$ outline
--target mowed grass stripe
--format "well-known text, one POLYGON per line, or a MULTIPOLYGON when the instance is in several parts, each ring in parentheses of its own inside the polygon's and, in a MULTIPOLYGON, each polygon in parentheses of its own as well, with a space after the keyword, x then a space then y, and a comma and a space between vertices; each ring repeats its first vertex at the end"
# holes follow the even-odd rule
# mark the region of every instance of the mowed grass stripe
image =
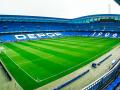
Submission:
MULTIPOLYGON (((18 44, 17 46, 19 46, 18 44)), ((64 65, 66 65, 65 63, 64 65)))
MULTIPOLYGON (((85 54, 86 55, 87 54, 87 56, 88 58, 91 58, 91 57, 89 57, 89 54, 90 56, 94 54, 94 52, 96 52, 96 53, 100 53, 101 51, 103 51, 107 49, 111 48, 112 44, 114 45, 120 41, 118 39, 110 39, 110 40, 108 40, 105 38, 103 43, 103 38, 102 38, 102 42, 95 43, 95 45, 100 45, 98 43, 103 44, 102 48, 99 49, 99 48, 96 48, 94 47, 92 48, 92 46, 95 46, 93 45, 91 46, 91 45, 89 47, 91 47, 92 50, 91 51, 90 53, 89 50, 87 50, 88 53, 85 54), (94 51, 94 49, 97 51, 94 51), (105 40, 106 40, 106 41, 105 40)), ((84 51, 83 50, 79 50, 80 52, 84 53, 84 51)), ((42 41, 35 41, 35 44, 36 42, 42 42, 42 41)), ((48 46, 52 46, 48 44, 48 46)), ((59 42, 56 42, 56 43, 59 43, 59 42)), ((86 47, 83 48, 83 47, 82 48, 84 49, 84 48, 86 48, 86 47)), ((45 42, 46 44, 47 42, 45 42)), ((39 43, 40 45, 41 43, 39 43)), ((85 44, 87 44, 86 42, 85 44)), ((58 46, 60 45, 58 44, 58 46)), ((34 42, 34 41, 31 41, 34 42)), ((54 46, 54 43, 53 43, 54 46)), ((81 46, 81 44, 80 45, 81 46)), ((99 38, 100 39, 100 38, 99 38)), ((50 42, 51 43, 51 42, 50 42)), ((44 44, 44 43, 43 43, 44 44)), ((79 49, 79 48, 78 48, 79 49)), ((76 50, 75 50, 76 51, 76 50)), ((85 52, 86 52, 86 51, 85 52)))
MULTIPOLYGON (((48 46, 47 48, 44 44, 39 44, 28 42, 21 42, 18 44, 24 44, 22 45, 28 46, 35 49, 48 53, 52 55, 54 55, 60 58, 61 59, 62 59, 63 64, 64 62, 66 67, 67 63, 71 63, 68 65, 72 66, 70 65, 72 62, 72 65, 77 64, 79 62, 80 62, 81 59, 81 62, 87 58, 84 58, 80 57, 82 58, 78 57, 80 58, 72 56, 67 54, 66 52, 66 54, 62 52, 57 52, 59 51, 54 48, 54 50, 52 46, 52 48, 48 46), (48 47, 49 47, 49 48, 48 49, 48 47), (61 56, 62 54, 62 57, 61 56)), ((60 63, 61 60, 57 59, 55 60, 58 60, 60 63)))
MULTIPOLYGON (((115 41, 115 39, 111 38, 97 38, 97 41, 96 38, 92 37, 85 37, 85 38, 81 37, 77 37, 77 40, 74 36, 73 38, 75 39, 70 39, 69 41, 65 40, 61 40, 58 42, 63 42, 67 43, 65 42, 70 43, 88 43, 88 41, 88 40, 92 42, 89 42, 89 44, 94 44, 99 43, 97 42, 106 43, 104 41, 108 40, 107 41, 107 42, 111 41, 115 41), (83 40, 80 39, 82 38, 83 40)), ((57 40, 52 39, 51 40, 47 40, 51 42, 56 42, 58 40, 56 39, 57 40)), ((117 38, 116 40, 118 40, 117 38)), ((43 41, 44 41, 44 40, 43 39, 43 41)), ((93 46, 94 46, 95 45, 93 45, 93 46)))
MULTIPOLYGON (((54 48, 50 50, 56 51, 67 55, 69 55, 75 57, 79 57, 80 55, 79 51, 74 49, 73 51, 73 49, 68 47, 69 48, 65 48, 68 46, 61 46, 53 44, 45 43, 40 42, 38 41, 39 42, 30 41, 30 43, 39 44, 39 46, 43 47, 44 48, 48 48, 46 49, 54 48), (71 52, 72 50, 72 54, 71 52)), ((82 55, 82 54, 81 53, 81 55, 82 55)))
MULTIPOLYGON (((81 38, 80 36, 78 40, 74 39, 75 40, 71 39, 73 40, 59 40, 60 45, 62 43, 63 45, 63 43, 72 45, 76 45, 77 43, 77 46, 79 42, 80 46, 81 46, 82 43, 82 46, 86 45, 84 46, 88 45, 88 47, 91 43, 91 47, 95 47, 97 45, 92 45, 94 44, 98 44, 96 43, 100 42, 102 43, 99 45, 97 46, 102 46, 101 45, 102 44, 104 43, 105 44, 106 43, 110 41, 111 43, 111 40, 113 41, 113 39, 111 39, 107 41, 107 42, 105 42, 106 40, 106 38, 98 38, 98 40, 97 40, 93 38, 89 39, 92 41, 88 43, 87 41, 87 38, 85 38, 86 40, 84 41, 83 39, 81 42, 80 38, 81 38), (85 43, 85 44, 84 45, 84 43, 85 43), (86 44, 87 43, 89 44, 86 44)), ((59 43, 58 42, 58 40, 48 40, 47 42, 59 43)), ((44 40, 40 41, 43 42, 46 40, 44 40)))
MULTIPOLYGON (((88 38, 85 38, 86 40, 80 40, 82 37, 79 37, 79 40, 77 40, 75 39, 73 40, 74 39, 66 40, 66 41, 59 40, 60 45, 62 43, 62 44, 65 43, 65 44, 70 44, 70 45, 76 46, 76 45, 81 44, 79 46, 83 47, 82 46, 87 48, 88 47, 89 48, 89 45, 91 45, 91 47, 94 47, 95 48, 95 47, 100 47, 105 44, 103 44, 108 42, 104 42, 106 40, 106 38, 98 38, 98 40, 94 39, 94 38, 90 38, 91 42, 89 42, 90 43, 86 42, 88 38), (101 44, 97 44, 98 42, 101 42, 101 44), (97 45, 93 45, 93 44, 97 44, 97 45), (86 43, 88 43, 87 45, 86 43), (102 41, 99 41, 102 40, 102 41), (84 43, 85 43, 85 44, 84 43)), ((47 40, 47 42, 54 42, 54 43, 58 43, 57 39, 55 40, 55 39, 50 39, 50 40, 47 40)), ((46 40, 42 40, 41 42, 46 42, 46 40)), ((113 39, 109 39, 108 41, 114 40, 113 39)))
MULTIPOLYGON (((68 50, 71 50, 77 52, 77 53, 81 51, 87 51, 88 52, 88 51, 91 51, 91 49, 94 51, 94 50, 96 50, 95 46, 93 46, 93 44, 92 45, 90 43, 87 43, 85 42, 85 45, 84 42, 82 44, 77 42, 76 43, 69 43, 69 42, 60 43, 59 41, 58 42, 56 41, 56 42, 50 42, 50 41, 47 41, 47 42, 42 42, 42 41, 31 41, 31 42, 35 42, 36 43, 36 42, 40 44, 44 44, 44 45, 53 46, 58 48, 63 48, 66 49, 67 48, 68 50), (90 49, 89 47, 91 47, 90 49), (94 47, 92 48, 92 47, 94 47)), ((96 44, 97 48, 101 47, 100 45, 98 46, 96 44)))
MULTIPOLYGON (((97 58, 108 51, 115 45, 120 42, 120 40, 114 39, 107 39, 94 38, 74 37, 67 38, 69 37, 65 38, 53 39, 52 40, 54 41, 50 41, 51 39, 41 40, 43 41, 37 41, 23 42, 11 43, 11 44, 6 47, 8 47, 7 51, 9 52, 8 54, 24 69, 28 72, 39 81, 40 80, 44 80, 40 82, 35 84, 30 78, 24 77, 19 77, 19 75, 15 73, 17 73, 16 71, 14 74, 14 70, 12 70, 13 74, 18 76, 16 76, 16 77, 24 88, 24 89, 28 90, 28 86, 29 86, 29 90, 32 89, 34 89, 38 87, 46 84, 50 82, 68 74, 72 72, 89 63, 97 58), (78 47, 79 51, 78 51, 73 48, 70 49, 69 45, 74 45, 75 45, 78 47), (72 54, 79 53, 80 56, 81 54, 80 58, 76 55, 70 55, 69 56, 68 51, 71 53, 74 52, 76 52, 72 54), (67 51, 66 56, 65 58, 65 53, 59 51, 59 49, 63 49, 67 51), (27 82, 25 86, 22 82, 23 78, 27 78, 26 82, 27 82), (20 62, 19 58, 18 60, 19 57, 23 57, 21 59, 23 58, 24 59, 20 62), (42 73, 39 73, 40 70, 44 70, 46 71, 42 73), (66 41, 63 45, 61 41, 64 41, 66 39, 66 41), (86 48, 87 44, 89 49, 87 52, 86 48), (16 54, 16 55, 11 56, 10 54, 16 54), (69 41, 70 43, 73 39, 73 44, 72 43, 70 44, 69 41), (101 45, 99 44, 103 44, 98 48, 97 46, 101 45), (38 43, 40 42, 47 42, 45 43, 38 43), (46 73, 51 75, 44 75, 46 73), (83 46, 81 45, 86 45, 85 47, 83 46), (12 53, 10 53, 11 51, 13 49, 12 53), (62 72, 60 71, 66 71, 64 72, 60 73, 62 72), (59 43, 60 41, 60 45, 58 45, 59 43), (89 59, 87 58, 85 57, 89 57, 89 59), (63 59, 63 61, 61 60, 59 59, 63 59), (76 61, 73 59, 77 59, 76 61), (95 46, 95 47, 92 46, 96 45, 95 46), (43 57, 47 56, 46 57, 46 58, 43 57), (81 47, 78 46, 80 45, 81 47), (66 47, 68 46, 69 48, 66 47), (70 58, 73 57, 75 58, 70 58), (53 68, 48 68, 51 67, 53 68), (54 72, 57 71, 59 72, 54 72), (96 40, 98 39, 98 41, 96 40), (90 50, 91 48, 91 52, 90 50), (17 55, 16 53, 18 53, 17 55), (58 57, 58 61, 57 59, 58 57), (16 58, 17 60, 15 60, 16 58), (47 72, 48 69, 48 73, 47 72), (85 48, 85 51, 84 49, 85 48), (73 51, 74 50, 76 51, 73 51), (47 54, 48 53, 50 54, 47 54), (39 68, 40 66, 40 69, 39 68), (63 69, 60 69, 61 68, 63 69), (34 84, 31 84, 32 83, 34 84)), ((10 67, 14 66, 11 62, 10 64, 10 67)), ((8 65, 10 63, 6 61, 8 65)), ((15 69, 15 66, 14 68, 11 69, 15 69)), ((22 73, 21 71, 21 73, 20 76, 22 73)), ((9 65, 8 66, 9 68, 9 65)))
MULTIPOLYGON (((72 71, 71 70, 67 72, 62 73, 56 77, 57 78, 63 75, 64 74, 72 71)), ((84 65, 84 63, 83 64, 82 63, 79 65, 80 68, 82 66, 84 65)), ((77 68, 72 68, 73 70, 77 68)), ((17 45, 19 47, 19 45, 17 45)), ((13 47, 14 49, 15 47, 13 47)), ((22 47, 21 47, 22 48, 22 47)), ((23 51, 22 51, 23 52, 23 51)), ((60 67, 61 68, 61 67, 60 67)), ((78 68, 78 67, 77 67, 78 68)), ((58 74, 59 74, 59 73, 58 74)), ((38 77, 39 78, 39 77, 38 77)))
MULTIPOLYGON (((31 46, 30 48, 30 44, 28 48, 28 44, 26 45, 25 43, 19 42, 20 43, 16 43, 15 42, 16 46, 23 47, 25 47, 22 49, 27 48, 25 49, 26 51, 31 50, 31 53, 36 55, 40 57, 41 58, 46 59, 57 64, 59 64, 63 66, 64 64, 62 63, 66 63, 65 67, 66 65, 70 65, 74 63, 70 61, 70 62, 67 60, 60 57, 57 57, 56 55, 57 51, 52 53, 52 54, 49 53, 52 52, 53 48, 49 48, 51 49, 50 52, 45 51, 43 49, 43 52, 41 47, 40 50, 38 46, 36 49, 36 46, 31 46)), ((61 52, 60 54, 62 54, 61 52)), ((28 42, 27 41, 27 43, 28 43, 28 42)), ((47 50, 48 50, 48 49, 47 48, 47 50)), ((72 56, 71 55, 71 57, 72 57, 72 56)), ((74 56, 74 58, 75 58, 75 57, 74 56)))
MULTIPOLYGON (((56 47, 56 48, 68 49, 70 53, 72 52, 73 55, 73 51, 79 54, 77 55, 78 57, 83 57, 87 59, 91 58, 92 55, 94 54, 95 51, 97 53, 101 52, 101 50, 99 48, 101 48, 101 47, 98 48, 98 47, 95 48, 95 47, 92 47, 93 45, 91 46, 90 44, 88 47, 80 47, 77 49, 77 48, 75 49, 74 48, 68 48, 69 45, 67 45, 66 46, 64 45, 64 46, 59 46, 59 44, 56 45, 56 44, 53 43, 53 44, 50 44, 46 42, 45 43, 41 41, 31 41, 35 43, 41 44, 40 45, 43 44, 45 47, 48 48, 48 47, 54 47, 55 48, 56 47), (87 57, 86 57, 86 54, 87 54, 87 57), (81 54, 80 52, 82 52, 81 54), (91 47, 91 48, 88 48, 91 47), (47 47, 47 46, 49 46, 47 47), (45 45, 46 45, 46 46, 45 45)), ((105 48, 109 48, 107 46, 104 45, 105 48, 102 48, 104 50, 105 48)), ((78 43, 79 46, 81 46, 81 44, 78 43)), ((59 43, 59 42, 56 42, 56 43, 59 43)), ((64 53, 64 51, 63 52, 64 53)), ((67 54, 67 53, 65 52, 67 54)), ((51 43, 51 42, 50 43, 51 43)), ((86 44, 87 44, 87 43, 86 44)), ((97 43, 98 44, 98 43, 97 43)))
MULTIPOLYGON (((63 74, 59 74, 61 75, 56 77, 57 78, 63 75, 65 73, 61 73, 63 74)), ((62 67, 57 66, 60 68, 62 67)), ((53 77, 52 80, 54 79, 53 77)), ((54 69, 56 69, 55 67, 54 69)), ((44 63, 44 65, 45 65, 45 64, 44 63)), ((29 68, 29 70, 30 70, 30 69, 29 68)), ((50 70, 50 69, 49 68, 49 70, 50 70)), ((58 69, 57 68, 57 70, 58 70, 58 69)), ((54 75, 54 77, 55 77, 55 76, 54 75)), ((39 78, 39 77, 38 76, 38 78, 39 78)), ((50 77, 50 79, 51 79, 51 78, 50 77)), ((49 80, 49 79, 48 78, 48 80, 49 80)), ((44 84, 44 83, 43 82, 43 84, 44 84)))
MULTIPOLYGON (((48 76, 46 76, 46 75, 48 75, 48 73, 51 74, 51 72, 49 72, 48 70, 46 71, 46 69, 45 68, 43 68, 43 66, 39 66, 35 64, 31 60, 28 59, 25 59, 24 57, 22 57, 17 52, 13 51, 13 49, 10 48, 8 49, 8 47, 4 47, 9 50, 9 52, 8 51, 6 53, 8 53, 8 55, 11 55, 9 57, 12 57, 13 59, 12 60, 18 65, 19 65, 21 68, 24 68, 25 70, 27 69, 29 69, 27 70, 28 73, 28 70, 30 70, 28 74, 29 74, 32 76, 36 79, 38 78, 38 75, 41 75, 40 79, 41 78, 41 80, 45 78, 45 75, 47 78, 48 76), (36 71, 34 69, 38 68, 37 71, 38 74, 36 74, 36 71), (31 69, 33 69, 32 74, 31 74, 31 69), (13 56, 13 55, 16 55, 16 56, 13 56), (25 68, 27 68, 25 69, 25 68), (30 69, 30 68, 32 68, 30 69), (44 77, 43 77, 44 76, 44 77)), ((12 67, 12 65, 10 67, 12 67)))
MULTIPOLYGON (((71 68, 69 69, 68 67, 68 72, 66 71, 64 72, 63 70, 64 73, 64 74, 70 72, 72 71, 70 70, 73 70, 84 65, 84 64, 89 62, 89 60, 85 61, 83 61, 83 62, 78 64, 76 68, 76 65, 75 68, 71 68)), ((63 74, 63 73, 59 72, 61 73, 60 75, 63 74)), ((60 74, 58 72, 58 75, 60 74)), ((73 65, 73 67, 74 67, 74 66, 73 65)), ((59 68, 60 68, 60 67, 59 66, 59 68)), ((57 76, 57 77, 58 77, 58 76, 57 76)))
MULTIPOLYGON (((35 79, 39 78, 37 76, 41 77, 39 79, 41 78, 41 79, 44 79, 46 75, 53 75, 49 73, 49 71, 48 70, 46 71, 46 69, 42 67, 44 67, 39 65, 39 66, 37 64, 33 64, 33 62, 30 63, 31 62, 27 63, 24 66, 20 65, 22 68, 25 69, 27 73, 31 74, 31 76, 33 76, 35 79), (37 74, 36 75, 34 75, 36 73, 36 70, 34 74, 34 71, 31 72, 31 70, 35 70, 37 68, 37 74), (26 68, 28 68, 28 70, 26 70, 26 68), (30 70, 30 72, 28 70, 30 70), (46 71, 46 74, 45 71, 46 71), (31 66, 31 65, 33 65, 31 66), (31 63, 32 63, 32 64, 31 63), (41 76, 40 76, 41 75, 41 76)), ((19 64, 18 62, 17 64, 19 64)), ((19 57, 18 57, 19 58, 19 57)), ((27 60, 28 60, 28 59, 27 60)), ((48 77, 48 76, 47 77, 48 77)))
MULTIPOLYGON (((59 72, 64 70, 65 69, 67 68, 63 68, 65 67, 58 64, 59 63, 54 63, 49 60, 46 60, 42 58, 42 59, 39 57, 35 55, 30 53, 30 51, 19 49, 22 47, 17 46, 17 47, 12 44, 11 46, 10 44, 7 46, 11 47, 10 46, 13 48, 16 48, 16 52, 18 52, 18 51, 23 53, 20 53, 20 55, 28 60, 29 60, 33 61, 31 62, 39 66, 40 67, 44 67, 45 70, 46 68, 46 72, 48 69, 48 74, 46 75, 50 76, 55 74, 59 72), (59 68, 56 70, 54 69, 58 67, 62 67, 60 68, 59 68), (51 73, 49 73, 50 70, 51 73)), ((39 75, 37 76, 39 77, 43 76, 44 78, 47 78, 45 77, 44 76, 45 75, 40 75, 38 72, 39 75)), ((35 73, 31 74, 34 76, 33 74, 35 73)), ((28 50, 30 50, 29 48, 28 50)), ((31 73, 30 71, 29 73, 31 73)), ((25 64, 24 65, 25 67, 25 64)))
MULTIPOLYGON (((52 50, 57 50, 55 51, 59 52, 70 55, 76 57, 80 57, 78 58, 83 57, 84 57, 86 52, 87 52, 91 51, 89 47, 88 50, 86 47, 82 48, 84 47, 80 47, 77 49, 78 48, 73 48, 68 45, 61 45, 54 43, 49 42, 51 43, 47 42, 49 43, 46 42, 36 41, 30 41, 33 43, 38 44, 40 45, 38 46, 43 45, 43 47, 49 48, 48 49, 52 47, 53 48, 55 48, 52 50), (83 51, 81 54, 80 51, 83 51)), ((58 41, 57 43, 59 43, 58 41)), ((89 55, 90 55, 90 54, 89 53, 89 55)))
POLYGON ((26 74, 15 65, 17 64, 14 64, 6 54, 2 53, 1 52, 0 57, 1 59, 4 64, 12 75, 20 85, 21 86, 23 86, 21 87, 25 89, 23 90, 33 90, 34 88, 39 86, 34 80, 27 76, 29 75, 26 74), (24 83, 28 82, 27 83, 27 84, 24 83))
MULTIPOLYGON (((54 55, 52 55, 48 53, 45 53, 45 52, 39 51, 40 50, 34 49, 27 46, 21 45, 17 43, 13 43, 11 44, 15 48, 15 47, 19 47, 17 49, 19 49, 17 51, 20 50, 22 52, 20 55, 22 55, 25 58, 29 60, 32 60, 32 62, 34 62, 34 60, 36 61, 35 59, 39 58, 39 60, 38 61, 48 61, 47 63, 49 63, 50 62, 51 65, 53 63, 53 64, 58 64, 58 62, 51 59, 54 55), (22 54, 22 53, 24 53, 22 54), (32 56, 32 55, 34 55, 32 56), (46 57, 46 56, 48 56, 46 57), (50 59, 48 60, 48 59, 50 59), (25 53, 24 52, 25 52, 25 53), (26 54, 26 55, 25 55, 26 54)), ((8 45, 9 46, 9 45, 8 45)), ((60 62, 61 63, 61 62, 60 62)), ((59 65, 58 66, 59 66, 59 65)))
MULTIPOLYGON (((44 39, 41 41, 45 41, 45 40, 53 42, 58 41, 62 42, 60 41, 64 42, 68 42, 67 41, 72 42, 76 41, 74 42, 80 42, 78 41, 82 38, 83 40, 81 41, 83 42, 87 42, 85 41, 90 40, 92 44, 92 42, 93 40, 98 42, 102 40, 106 40, 106 38, 98 38, 98 40, 97 40, 93 37, 85 37, 84 40, 83 37, 63 37, 65 38, 59 39, 61 38, 53 39, 44 39), (72 38, 72 39, 71 40, 71 38, 72 38)), ((107 38, 110 39, 112 38, 107 38)))

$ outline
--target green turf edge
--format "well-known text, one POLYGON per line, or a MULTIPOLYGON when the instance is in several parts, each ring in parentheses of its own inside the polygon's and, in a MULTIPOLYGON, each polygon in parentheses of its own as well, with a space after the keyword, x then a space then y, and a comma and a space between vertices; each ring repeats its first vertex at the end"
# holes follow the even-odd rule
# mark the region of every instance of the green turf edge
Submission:
MULTIPOLYGON (((31 90, 35 88, 39 87, 39 85, 41 86, 47 83, 48 81, 48 80, 41 83, 44 83, 42 84, 36 84, 36 82, 30 80, 30 78, 24 73, 20 70, 18 70, 20 69, 15 67, 17 67, 14 63, 9 61, 8 59, 9 59, 3 52, 1 55, 2 62, 3 61, 7 68, 8 67, 10 66, 5 63, 7 63, 7 59, 11 65, 12 63, 12 67, 7 69, 11 72, 11 73, 16 80, 20 78, 16 77, 17 75, 14 75, 14 73, 12 74, 12 72, 15 72, 19 75, 18 76, 22 73, 22 76, 20 77, 28 77, 23 79, 25 80, 23 82, 21 78, 21 81, 18 80, 17 82, 23 84, 21 86, 26 90, 31 90), (25 84, 26 82, 25 83, 26 80, 29 81, 29 85, 26 86, 25 84)), ((87 64, 88 64, 88 62, 91 62, 91 60, 89 61, 85 63, 84 64, 84 65, 80 65, 80 66, 70 70, 71 71, 69 71, 65 73, 64 74, 64 75, 68 75, 67 74, 72 72, 73 71, 87 64)), ((92 61, 95 59, 98 57, 111 50, 113 48, 109 48, 111 49, 107 50, 94 58, 94 59, 92 57, 92 61)), ((63 74, 60 75, 61 76, 57 76, 53 78, 49 79, 50 82, 51 81, 55 80, 63 76, 63 74)))
POLYGON ((18 82, 20 86, 25 90, 32 90, 36 88, 34 87, 39 87, 39 85, 29 77, 22 71, 17 67, 19 66, 16 66, 16 64, 12 62, 8 56, 3 52, 0 54, 0 58, 5 66, 5 68, 6 66, 8 70, 17 82, 17 84, 18 82), (25 82, 27 81, 30 83, 25 82), (21 78, 21 80, 18 79, 21 78))

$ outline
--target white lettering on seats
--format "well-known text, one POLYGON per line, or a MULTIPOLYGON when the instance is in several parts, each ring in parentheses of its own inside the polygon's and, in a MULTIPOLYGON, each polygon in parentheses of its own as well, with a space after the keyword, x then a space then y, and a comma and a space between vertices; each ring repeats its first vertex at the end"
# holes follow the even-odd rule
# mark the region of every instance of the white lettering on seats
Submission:
POLYGON ((55 37, 55 34, 53 33, 47 33, 45 34, 49 37, 55 37))
POLYGON ((57 35, 55 36, 62 36, 62 34, 58 32, 53 34, 57 35))
POLYGON ((27 34, 27 36, 31 39, 36 39, 38 37, 34 35, 36 34, 27 34))
POLYGON ((96 32, 95 32, 91 35, 94 36, 95 36, 96 32))
POLYGON ((24 35, 15 35, 16 39, 21 40, 27 39, 28 38, 24 35))
POLYGON ((109 37, 110 35, 109 31, 108 33, 105 33, 105 37, 109 37))
POLYGON ((45 34, 41 33, 37 34, 36 34, 39 38, 47 36, 45 34))
POLYGON ((101 36, 103 33, 101 31, 100 34, 99 32, 97 36, 101 36))
POLYGON ((119 35, 116 33, 111 36, 114 38, 115 38, 119 35))

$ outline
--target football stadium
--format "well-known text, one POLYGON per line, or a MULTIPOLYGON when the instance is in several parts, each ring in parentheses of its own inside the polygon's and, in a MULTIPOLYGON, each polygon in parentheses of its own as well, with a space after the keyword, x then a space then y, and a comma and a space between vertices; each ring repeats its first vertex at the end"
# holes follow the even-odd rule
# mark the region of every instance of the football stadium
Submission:
MULTIPOLYGON (((76 18, 70 19, 61 18, 47 17, 36 16, 16 15, 0 15, 0 90, 119 90, 120 88, 120 14, 96 14, 94 15, 88 15, 76 18)), ((117 3, 120 0, 116 0, 117 3)))

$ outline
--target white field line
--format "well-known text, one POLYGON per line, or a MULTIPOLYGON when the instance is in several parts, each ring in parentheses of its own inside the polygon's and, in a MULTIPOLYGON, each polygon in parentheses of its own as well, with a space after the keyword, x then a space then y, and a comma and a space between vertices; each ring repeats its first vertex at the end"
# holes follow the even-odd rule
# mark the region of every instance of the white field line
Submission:
MULTIPOLYGON (((59 74, 61 74, 73 68, 74 68, 85 62, 80 63, 70 68, 63 71, 59 73, 54 75, 53 75, 49 77, 41 80, 36 80, 36 79, 34 79, 32 76, 26 72, 25 70, 23 69, 17 64, 14 62, 14 60, 11 59, 11 57, 8 56, 7 54, 4 52, 18 68, 21 69, 25 74, 28 75, 31 79, 33 79, 35 82, 39 83, 55 76, 59 75, 59 74)), ((95 58, 93 57, 90 59, 95 58)), ((96 55, 97 56, 97 55, 96 55)), ((88 60, 87 60, 88 61, 88 60)), ((86 62, 86 61, 85 61, 86 62)))
MULTIPOLYGON (((91 60, 91 59, 96 57, 102 53, 104 53, 102 52, 89 59, 85 61, 74 66, 68 69, 66 69, 66 70, 54 75, 47 78, 40 80, 43 81, 53 77, 63 73, 72 69, 90 60, 91 60)), ((106 52, 108 50, 107 48, 104 52, 106 52)))
MULTIPOLYGON (((40 82, 41 82, 48 79, 58 75, 63 73, 67 71, 80 65, 83 63, 85 63, 85 62, 90 60, 91 59, 96 57, 105 52, 109 50, 111 48, 109 48, 104 51, 100 53, 89 59, 85 61, 74 66, 68 69, 66 69, 66 70, 54 75, 47 78, 41 80, 40 82)), ((112 47, 112 48, 120 44, 120 43, 117 44, 112 47)))
POLYGON ((109 75, 120 63, 119 59, 117 63, 111 70, 110 70, 103 75, 99 78, 93 82, 82 89, 83 90, 88 90, 88 86, 89 87, 94 84, 98 82, 99 82, 100 79, 104 77, 108 77, 106 76, 109 75))
POLYGON ((14 80, 17 85, 23 90, 22 86, 20 85, 12 75, 10 71, 8 70, 6 66, 1 59, 0 63, 1 62, 9 74, 14 80))
POLYGON ((28 73, 17 64, 16 64, 14 60, 13 61, 11 57, 9 57, 10 56, 6 54, 8 53, 4 52, 5 53, 16 66, 20 69, 27 75, 36 82, 38 81, 35 79, 28 73))
MULTIPOLYGON (((47 78, 41 80, 37 80, 35 79, 31 76, 24 70, 18 65, 8 56, 20 69, 25 73, 32 79, 36 82, 39 83, 46 80, 61 74, 76 67, 82 64, 82 63, 86 63, 85 62, 90 60, 90 59, 94 58, 99 55, 103 53, 102 51, 101 53, 100 53, 89 59, 85 61, 74 66, 59 73, 51 76, 47 78)), ((104 51, 105 53, 108 49, 109 51, 109 48, 104 51)), ((116 45, 112 47, 114 47, 118 45, 119 43, 116 45)))

